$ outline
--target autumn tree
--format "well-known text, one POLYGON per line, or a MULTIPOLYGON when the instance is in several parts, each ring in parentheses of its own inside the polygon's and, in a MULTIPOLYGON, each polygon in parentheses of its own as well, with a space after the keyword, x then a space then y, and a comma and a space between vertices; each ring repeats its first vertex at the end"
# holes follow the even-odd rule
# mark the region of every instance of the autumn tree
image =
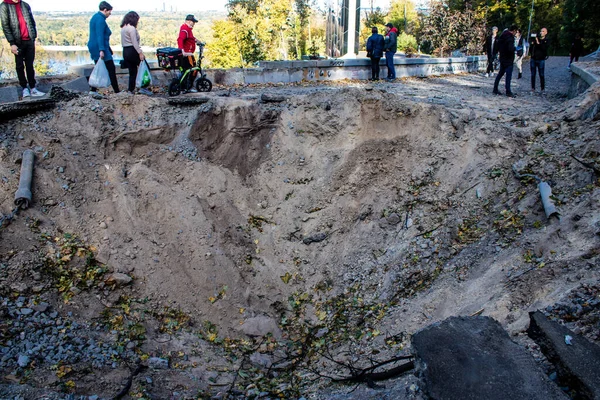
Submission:
POLYGON ((447 0, 435 0, 431 2, 429 14, 424 17, 423 27, 421 31, 422 39, 430 42, 436 53, 438 53, 441 57, 448 56, 451 51, 456 50, 460 50, 467 54, 476 54, 480 52, 485 32, 485 22, 473 10, 467 9, 463 11, 453 10, 449 7, 447 0))

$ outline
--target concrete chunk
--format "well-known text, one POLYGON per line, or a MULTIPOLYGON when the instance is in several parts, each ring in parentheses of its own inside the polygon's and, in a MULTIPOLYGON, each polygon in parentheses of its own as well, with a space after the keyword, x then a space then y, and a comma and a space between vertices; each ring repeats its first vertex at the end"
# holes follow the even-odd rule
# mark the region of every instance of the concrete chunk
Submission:
POLYGON ((583 336, 575 334, 567 328, 554 321, 549 320, 540 311, 530 313, 530 326, 527 332, 529 336, 539 344, 542 351, 548 359, 557 369, 557 380, 559 385, 568 387, 578 393, 577 398, 586 399, 600 399, 600 347, 589 341, 583 336))
POLYGON ((537 365, 532 357, 522 348, 513 342, 498 322, 488 317, 452 317, 439 323, 434 324, 416 333, 412 340, 416 355, 416 370, 422 374, 427 394, 432 398, 439 400, 550 400, 567 398, 554 383, 547 378, 537 365))
POLYGON ((6 103, 15 102, 19 100, 19 88, 12 86, 9 86, 5 87, 0 87, 0 103, 6 103))
POLYGON ((66 90, 83 93, 88 93, 86 92, 90 91, 90 87, 88 83, 88 80, 84 77, 79 77, 79 78, 72 80, 61 85, 62 88, 66 90))

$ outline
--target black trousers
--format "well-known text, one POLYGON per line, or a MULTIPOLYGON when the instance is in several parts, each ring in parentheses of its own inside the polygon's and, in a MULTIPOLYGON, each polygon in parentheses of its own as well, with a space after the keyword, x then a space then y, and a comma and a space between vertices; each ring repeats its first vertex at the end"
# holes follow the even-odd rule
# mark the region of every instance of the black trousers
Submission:
MULTIPOLYGON (((114 93, 119 93, 120 91, 118 84, 114 62, 113 60, 104 60, 106 67, 108 71, 111 84, 112 87, 114 91, 114 93)), ((91 87, 91 91, 96 92, 98 88, 91 87)), ((95 64, 99 61, 98 60, 94 60, 94 64, 95 64)))
POLYGON ((493 73, 494 71, 494 59, 496 58, 488 56, 488 62, 487 66, 486 73, 493 73))
POLYGON ((18 46, 19 51, 17 55, 15 55, 16 70, 20 86, 27 89, 28 83, 31 90, 36 86, 34 66, 35 52, 35 43, 31 40, 26 41, 22 41, 18 46))
POLYGON ((371 57, 371 62, 372 76, 372 80, 379 79, 380 67, 380 63, 381 57, 371 57))
POLYGON ((127 64, 129 72, 128 91, 133 92, 135 88, 137 74, 140 63, 139 53, 135 49, 133 46, 127 46, 123 48, 123 57, 127 64))
MULTIPOLYGON (((183 70, 182 73, 194 67, 196 63, 195 57, 193 56, 184 56, 182 60, 182 64, 181 65, 183 70)), ((184 91, 192 88, 193 84, 197 74, 197 71, 191 71, 188 76, 187 78, 186 87, 183 87, 184 91)))

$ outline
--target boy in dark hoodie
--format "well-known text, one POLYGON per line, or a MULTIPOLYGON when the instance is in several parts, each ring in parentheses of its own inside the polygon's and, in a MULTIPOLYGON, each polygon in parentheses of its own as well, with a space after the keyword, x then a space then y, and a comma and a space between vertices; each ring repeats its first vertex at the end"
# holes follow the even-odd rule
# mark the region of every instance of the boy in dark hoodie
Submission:
POLYGON ((514 35, 518 28, 514 25, 503 32, 498 41, 498 46, 500 66, 499 72, 495 80, 493 92, 494 94, 499 95, 500 94, 498 90, 499 83, 503 75, 506 74, 505 86, 506 90, 506 95, 510 97, 516 97, 511 90, 511 82, 514 62, 515 54, 515 37, 514 35))
POLYGON ((36 83, 34 67, 35 51, 35 41, 37 37, 36 25, 30 7, 27 3, 20 0, 4 0, 0 5, 0 19, 4 35, 11 47, 11 51, 15 56, 16 70, 20 86, 22 87, 22 97, 25 98, 31 96, 43 96, 46 95, 35 88, 36 83))
POLYGON ((385 27, 386 32, 384 50, 385 51, 386 65, 388 70, 387 75, 387 80, 395 80, 396 76, 393 57, 397 50, 397 38, 398 30, 394 27, 392 23, 387 23, 385 27))

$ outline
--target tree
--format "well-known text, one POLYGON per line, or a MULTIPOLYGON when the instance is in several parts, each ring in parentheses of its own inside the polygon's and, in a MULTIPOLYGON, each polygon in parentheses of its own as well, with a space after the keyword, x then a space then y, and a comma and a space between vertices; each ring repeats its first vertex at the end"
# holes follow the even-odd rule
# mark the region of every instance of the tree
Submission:
POLYGON ((239 44, 236 38, 236 31, 237 27, 231 20, 215 20, 212 25, 213 35, 207 42, 206 56, 208 61, 206 67, 231 68, 243 66, 239 44))
POLYGON ((392 0, 387 18, 400 32, 404 31, 408 34, 414 34, 418 27, 419 21, 414 0, 392 0))
POLYGON ((449 7, 447 0, 432 0, 429 14, 424 17, 423 27, 421 31, 422 39, 430 42, 436 52, 442 57, 452 51, 458 49, 467 54, 476 54, 480 52, 485 33, 484 20, 478 16, 473 10, 467 9, 463 11, 453 10, 449 7))

